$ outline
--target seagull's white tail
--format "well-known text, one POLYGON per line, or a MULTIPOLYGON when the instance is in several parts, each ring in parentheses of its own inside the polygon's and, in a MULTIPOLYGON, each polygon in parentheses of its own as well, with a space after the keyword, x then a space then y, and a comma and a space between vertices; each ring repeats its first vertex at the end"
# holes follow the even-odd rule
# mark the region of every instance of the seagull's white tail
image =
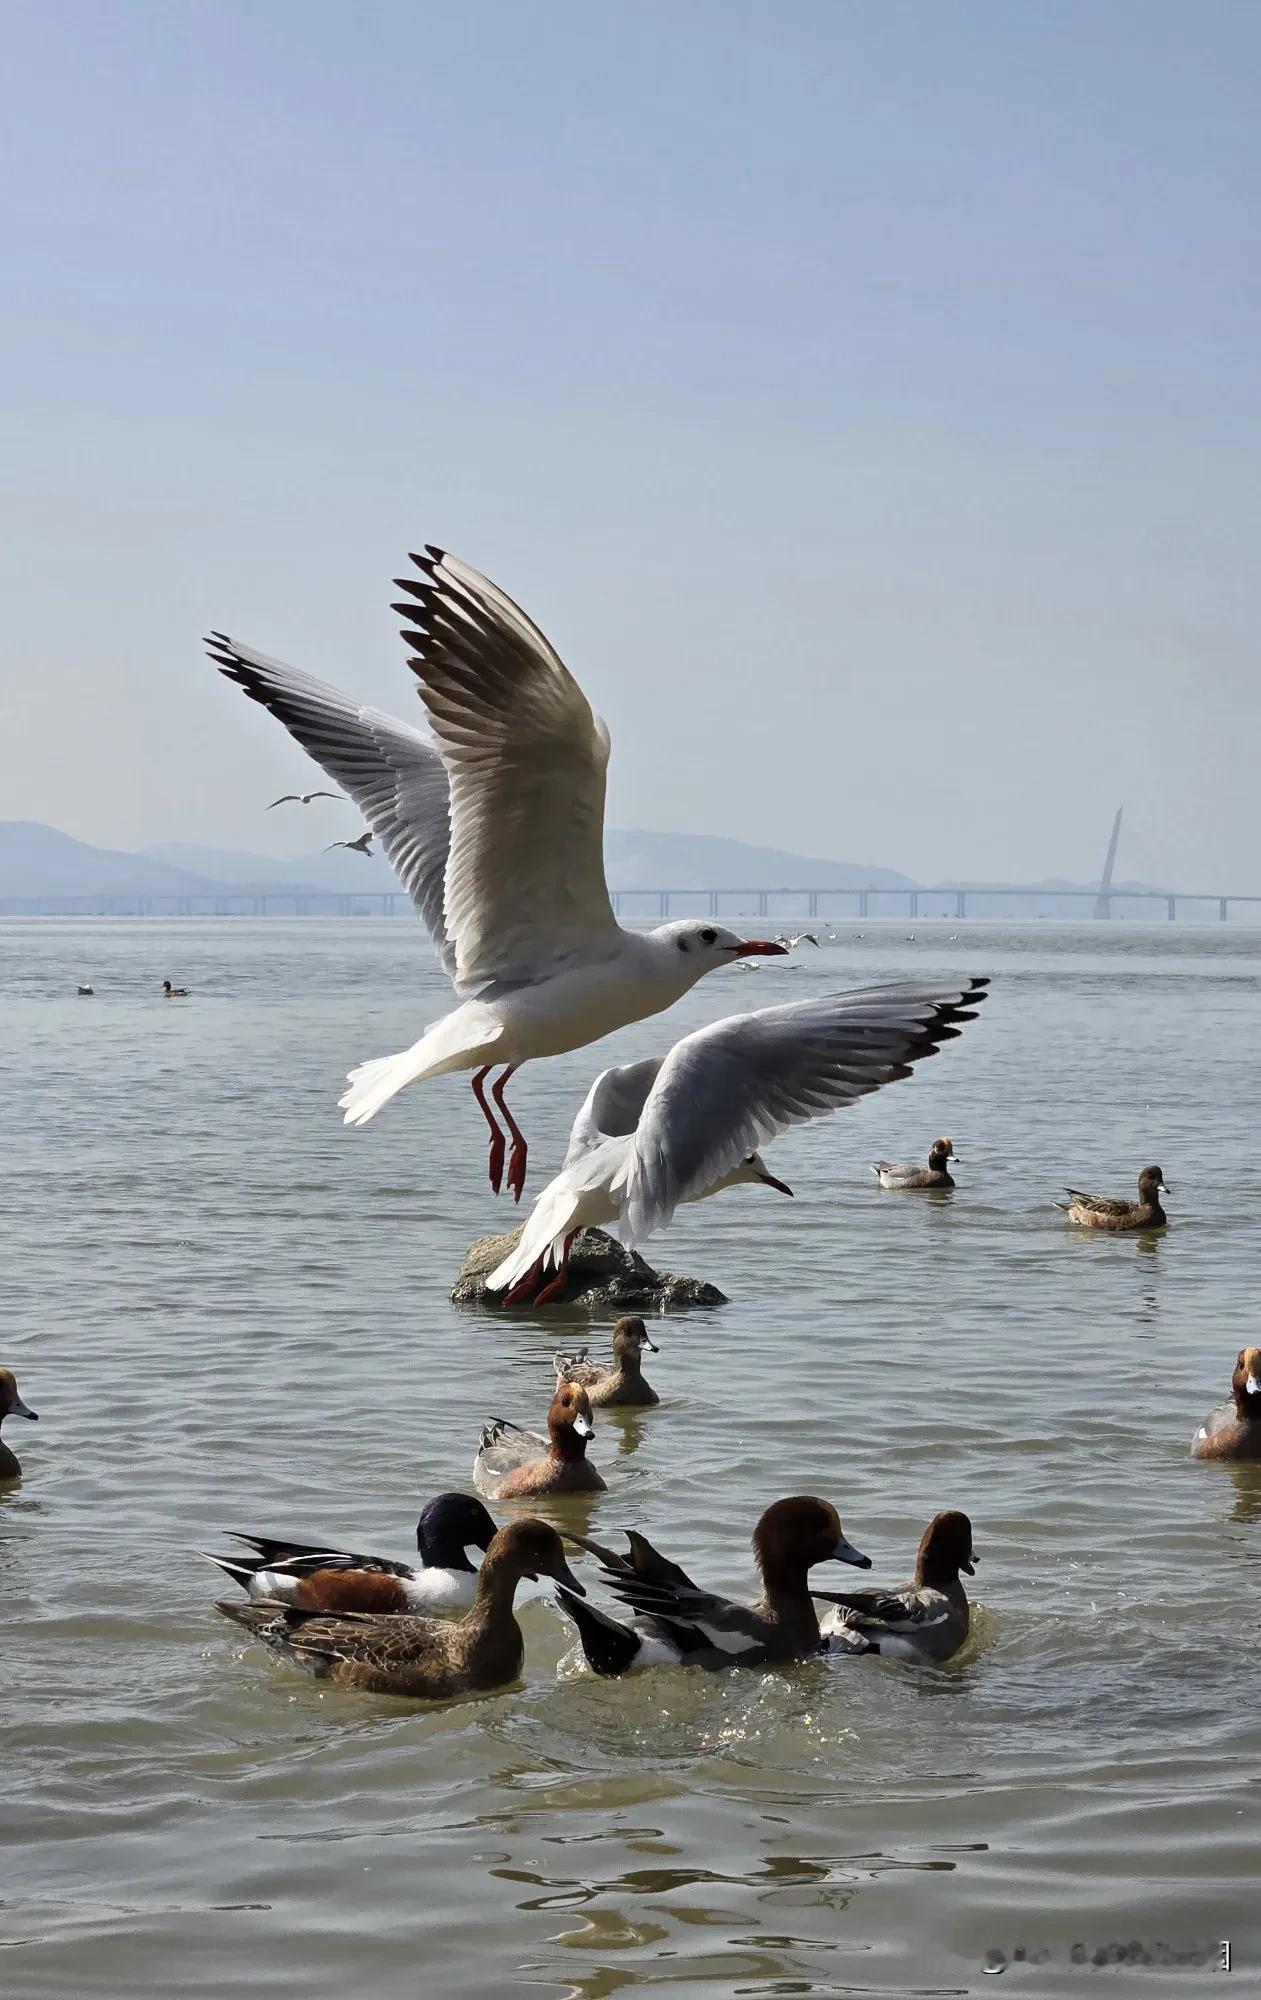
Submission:
POLYGON ((407 1050, 391 1056, 369 1060, 348 1073, 350 1088, 339 1100, 347 1125, 361 1126, 370 1120, 388 1101, 409 1084, 458 1069, 478 1067, 475 1056, 494 1061, 493 1044, 503 1033, 502 1024, 490 1008, 470 1001, 431 1026, 416 1044, 407 1050))
POLYGON ((540 1258, 544 1258, 544 1270, 559 1267, 566 1235, 577 1225, 579 1199, 574 1189, 564 1184, 563 1176, 559 1176, 539 1194, 516 1248, 485 1280, 487 1289, 493 1291, 507 1290, 524 1278, 540 1258))

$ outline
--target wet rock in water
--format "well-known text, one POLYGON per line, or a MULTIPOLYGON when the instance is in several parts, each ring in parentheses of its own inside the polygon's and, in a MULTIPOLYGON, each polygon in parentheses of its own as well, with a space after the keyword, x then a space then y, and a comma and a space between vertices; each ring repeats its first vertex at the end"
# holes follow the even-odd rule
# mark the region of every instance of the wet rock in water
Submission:
MULTIPOLYGON (((599 1228, 582 1229, 572 1247, 567 1289, 558 1304, 660 1311, 727 1303, 726 1297, 715 1285, 686 1276, 656 1271, 639 1255, 599 1228)), ((499 1294, 486 1294, 486 1278, 520 1241, 523 1225, 510 1232, 480 1238, 470 1246, 451 1294, 453 1303, 498 1305, 499 1294)))

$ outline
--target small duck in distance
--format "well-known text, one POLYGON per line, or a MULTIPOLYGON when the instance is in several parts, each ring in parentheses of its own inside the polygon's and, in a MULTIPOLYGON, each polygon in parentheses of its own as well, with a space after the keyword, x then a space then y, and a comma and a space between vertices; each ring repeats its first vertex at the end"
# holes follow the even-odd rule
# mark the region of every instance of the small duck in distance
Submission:
POLYGON ((327 852, 340 848, 370 857, 373 852, 372 841, 376 837, 373 828, 365 828, 358 836, 350 840, 339 840, 331 843, 322 851, 327 852))
POLYGON ((87 997, 94 996, 94 988, 90 982, 82 982, 77 985, 77 995, 81 997, 87 997))
POLYGON ((1222 1459, 1248 1460, 1261 1459, 1261 1347, 1251 1346, 1240 1349, 1231 1380, 1231 1399, 1213 1410, 1197 1430, 1192 1442, 1192 1457, 1199 1460, 1222 1459))
POLYGON ((546 1438, 500 1418, 483 1428, 474 1465, 473 1484, 487 1498, 503 1499, 607 1490, 605 1480, 586 1457, 587 1443, 594 1433, 589 1396, 584 1388, 573 1383, 558 1382, 548 1413, 546 1438))
POLYGON ((660 1347, 649 1338, 643 1319, 638 1316, 625 1316, 615 1323, 612 1337, 613 1367, 606 1368, 589 1360, 585 1347, 576 1355, 556 1354, 554 1361, 558 1382, 574 1383, 585 1389, 592 1407, 648 1407, 659 1403, 659 1397, 642 1373, 642 1357, 644 1349, 657 1353, 660 1347))
MULTIPOLYGON (((38 1421, 37 1413, 22 1401, 13 1372, 6 1368, 0 1368, 0 1426, 9 1416, 17 1416, 30 1421, 38 1421)), ((21 1465, 16 1456, 4 1442, 0 1439, 0 1481, 12 1481, 21 1477, 21 1465)))
POLYGON ((415 1530, 419 1563, 412 1565, 380 1557, 238 1533, 231 1536, 254 1553, 223 1556, 205 1552, 205 1557, 245 1590, 250 1598, 326 1612, 361 1611, 438 1614, 467 1609, 473 1604, 477 1575, 469 1551, 486 1552, 498 1529, 481 1500, 467 1494, 449 1491, 437 1496, 424 1507, 415 1530))
POLYGON ((315 790, 307 793, 283 795, 270 803, 266 810, 272 810, 281 803, 295 802, 308 806, 316 799, 343 800, 345 794, 322 790, 315 790))
POLYGON ((811 1568, 832 1560, 870 1569, 871 1561, 848 1541, 834 1506, 815 1496, 790 1496, 774 1503, 761 1515, 753 1534, 754 1555, 765 1590, 756 1605, 748 1606, 698 1588, 684 1570, 660 1555, 642 1534, 626 1530, 630 1554, 625 1557, 579 1535, 568 1537, 600 1561, 603 1581, 636 1613, 634 1626, 624 1625, 589 1603, 578 1603, 564 1587, 557 1592, 559 1605, 576 1624, 586 1660, 598 1674, 615 1677, 633 1668, 659 1664, 687 1664, 711 1669, 797 1660, 824 1649, 808 1580, 811 1568))
POLYGON ((1056 1203, 1067 1215, 1069 1221, 1080 1226, 1114 1232, 1148 1230, 1165 1227, 1168 1219, 1159 1198, 1172 1192, 1165 1183, 1162 1168, 1153 1165, 1144 1168, 1138 1178, 1138 1202, 1128 1201, 1122 1198, 1095 1195, 1072 1188, 1065 1189, 1070 1200, 1056 1203))
POLYGON ((189 997, 189 989, 181 986, 174 986, 169 979, 164 979, 163 984, 163 997, 168 999, 172 998, 189 997))
POLYGON ((821 1628, 830 1650, 857 1654, 870 1653, 912 1661, 945 1661, 967 1641, 970 1621, 969 1605, 959 1572, 972 1575, 977 1561, 969 1516, 956 1509, 938 1513, 921 1536, 913 1579, 902 1591, 813 1592, 814 1596, 838 1607, 824 1619, 821 1628))
POLYGON ((908 1164, 880 1161, 873 1163, 872 1170, 883 1189, 893 1191, 952 1189, 956 1184, 947 1163, 956 1158, 952 1140, 945 1136, 934 1141, 929 1153, 927 1166, 922 1168, 908 1164))
POLYGON ((545 1576, 581 1597, 585 1590, 568 1566, 557 1530, 539 1519, 526 1517, 497 1531, 478 1572, 472 1608, 459 1620, 373 1613, 330 1614, 267 1601, 219 1603, 216 1608, 297 1666, 331 1683, 374 1693, 424 1699, 446 1699, 500 1688, 518 1679, 524 1659, 524 1639, 515 1615, 515 1595, 520 1582, 545 1576))

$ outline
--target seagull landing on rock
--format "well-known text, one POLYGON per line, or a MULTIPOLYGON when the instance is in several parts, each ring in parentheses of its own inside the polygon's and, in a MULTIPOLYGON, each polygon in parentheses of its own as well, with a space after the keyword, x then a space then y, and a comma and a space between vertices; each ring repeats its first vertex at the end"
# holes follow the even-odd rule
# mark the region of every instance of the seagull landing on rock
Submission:
POLYGON ((669 1222, 678 1205, 706 1198, 738 1183, 760 1182, 787 1195, 793 1191, 770 1173, 757 1148, 778 1134, 909 1075, 913 1065, 957 1035, 986 997, 986 978, 947 984, 895 983, 723 1018, 682 1039, 665 1057, 607 1070, 594 1083, 575 1121, 563 1169, 540 1194, 518 1244, 485 1281, 509 1303, 532 1296, 538 1306, 563 1296, 573 1241, 580 1228, 617 1222, 622 1240, 632 1247, 669 1222))
POLYGON ((296 802, 308 807, 315 799, 341 800, 345 795, 336 792, 318 790, 302 794, 286 794, 274 801, 265 809, 270 810, 282 803, 296 802))
POLYGON ((614 919, 604 874, 603 828, 609 734, 548 640, 519 607, 489 579, 432 545, 412 560, 420 575, 401 579, 412 667, 435 739, 219 633, 207 645, 220 670, 271 711, 361 810, 425 922, 461 1004, 437 1022, 406 1052, 361 1064, 340 1102, 348 1124, 363 1125, 407 1084, 465 1069, 490 1131, 489 1177, 496 1192, 502 1186, 508 1137, 507 1185, 518 1200, 524 1184, 528 1146, 502 1095, 512 1073, 525 1061, 575 1049, 673 1004, 707 972, 747 954, 782 954, 784 947, 695 920, 668 923, 647 934, 626 931, 614 919))
POLYGON ((371 843, 375 836, 373 829, 369 827, 353 840, 332 842, 322 851, 329 852, 336 848, 341 848, 368 856, 373 852, 371 843))

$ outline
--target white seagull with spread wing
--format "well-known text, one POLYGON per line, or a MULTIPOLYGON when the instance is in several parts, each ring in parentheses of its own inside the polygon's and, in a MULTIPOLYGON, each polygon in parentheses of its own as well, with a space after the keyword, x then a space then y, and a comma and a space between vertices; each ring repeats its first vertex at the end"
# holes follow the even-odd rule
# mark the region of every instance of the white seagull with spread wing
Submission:
POLYGON ((497 1192, 504 1178, 505 1138, 484 1091, 492 1068, 504 1066, 490 1093, 512 1139, 506 1182, 518 1200, 526 1173, 527 1143, 503 1099, 504 1086, 521 1063, 585 1045, 674 1003, 705 973, 746 953, 782 954, 783 947, 697 920, 670 922, 645 935, 624 930, 614 917, 604 875, 603 828, 609 734, 550 643, 520 608, 490 580, 438 548, 412 558, 421 576, 397 580, 408 596, 406 640, 434 739, 218 632, 207 648, 223 672, 269 709, 359 807, 425 922, 462 1004, 433 1024, 409 1050, 359 1065, 341 1102, 347 1124, 364 1124, 406 1085, 449 1072, 471 1069, 474 1092, 490 1129, 490 1179, 497 1192))
POLYGON ((538 1197, 517 1245, 487 1279, 487 1289, 506 1293, 504 1304, 532 1295, 537 1306, 563 1296, 573 1239, 581 1228, 615 1222, 624 1241, 633 1246, 668 1223, 678 1205, 701 1200, 741 1182, 760 1182, 788 1195, 793 1191, 769 1172, 757 1149, 774 1136, 909 1075, 913 1065, 956 1036, 986 997, 987 979, 976 978, 950 984, 895 983, 730 1016, 684 1037, 666 1056, 607 1070, 597 1078, 575 1120, 564 1165, 538 1197))

